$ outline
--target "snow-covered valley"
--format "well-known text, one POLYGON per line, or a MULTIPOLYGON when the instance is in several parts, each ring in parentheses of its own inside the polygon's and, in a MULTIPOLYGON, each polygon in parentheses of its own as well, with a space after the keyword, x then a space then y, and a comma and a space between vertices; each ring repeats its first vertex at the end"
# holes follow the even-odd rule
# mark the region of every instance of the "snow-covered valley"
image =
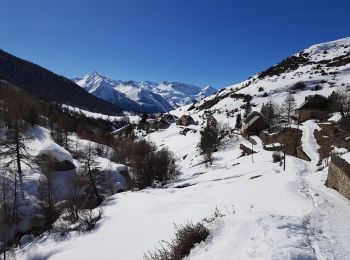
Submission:
MULTIPOLYGON (((185 137, 179 134, 180 128, 174 125, 167 130, 151 134, 149 138, 160 146, 166 145, 181 158, 187 155, 186 159, 180 159, 183 175, 176 181, 161 189, 148 189, 136 192, 126 192, 115 195, 103 204, 105 216, 94 232, 81 236, 72 233, 66 237, 55 235, 47 235, 22 249, 19 255, 21 259, 72 259, 80 258, 87 259, 141 259, 148 250, 158 247, 161 240, 169 240, 174 230, 174 224, 182 224, 188 221, 198 221, 209 216, 218 208, 225 216, 218 219, 209 225, 210 237, 195 248, 188 259, 347 259, 350 254, 349 245, 350 202, 335 191, 324 187, 327 168, 316 172, 315 161, 308 162, 289 156, 287 158, 287 167, 285 172, 278 164, 271 163, 271 152, 265 151, 259 144, 253 147, 256 152, 253 157, 253 163, 251 156, 240 157, 239 143, 251 144, 240 137, 234 137, 226 141, 222 148, 215 154, 216 164, 208 168, 203 165, 197 165, 201 160, 195 147, 199 139, 198 133, 188 133, 185 137)), ((305 122, 304 132, 312 131, 315 122, 305 122)), ((307 151, 312 152, 311 157, 317 157, 316 147, 311 143, 307 151)))
MULTIPOLYGON (((336 89, 349 94, 350 78, 350 38, 345 38, 337 41, 315 45, 288 58, 276 65, 240 83, 224 88, 216 94, 205 97, 195 91, 187 95, 204 97, 196 103, 185 102, 182 94, 178 96, 168 83, 158 87, 158 96, 176 103, 179 96, 183 103, 177 108, 161 116, 177 116, 175 122, 168 122, 160 116, 145 118, 137 115, 129 116, 124 126, 108 133, 114 135, 102 148, 108 151, 97 156, 96 163, 105 171, 112 171, 115 176, 114 183, 121 192, 110 196, 105 196, 102 204, 94 210, 103 209, 103 216, 97 223, 95 228, 84 233, 73 228, 66 232, 45 232, 29 241, 21 241, 15 251, 16 258, 25 260, 48 259, 142 259, 146 253, 160 248, 174 237, 175 225, 182 225, 191 222, 203 222, 209 231, 209 236, 193 248, 185 259, 326 259, 345 260, 350 258, 350 200, 337 191, 325 185, 330 168, 329 163, 332 152, 342 150, 342 159, 348 160, 350 151, 338 144, 348 144, 350 134, 337 126, 346 111, 328 111, 324 119, 313 118, 316 114, 308 113, 309 119, 300 121, 299 116, 277 117, 275 125, 264 128, 258 135, 247 134, 245 127, 249 127, 249 121, 237 127, 238 118, 248 118, 252 111, 259 112, 269 103, 283 108, 288 97, 293 96, 297 110, 306 104, 310 96, 326 101, 336 89), (157 151, 166 148, 176 157, 181 174, 167 183, 153 183, 146 188, 128 190, 128 183, 121 173, 129 167, 131 176, 136 163, 124 158, 117 157, 112 161, 109 150, 118 150, 123 144, 119 139, 128 138, 123 132, 130 125, 136 140, 144 140, 154 144, 157 151), (213 153, 213 165, 208 164, 200 147, 203 130, 208 124, 210 116, 214 117, 220 131, 225 133, 213 153), (284 129, 297 132, 295 153, 286 153, 287 140, 284 146, 285 165, 282 158, 278 163, 273 161, 274 150, 269 149, 282 144, 277 139, 267 143, 263 137, 272 138, 284 129), (340 131, 342 140, 337 140, 322 147, 319 142, 335 137, 340 131), (194 121, 186 125, 182 125, 183 115, 191 116, 194 121), (336 128, 323 132, 320 122, 336 128), (156 121, 165 123, 165 127, 154 126, 156 121), (326 156, 319 149, 330 148, 326 156), (219 216, 212 217, 215 212, 220 212, 219 216), (127 166, 121 163, 122 158, 127 166)), ((48 127, 31 126, 35 138, 29 144, 34 156, 50 151, 79 167, 82 163, 77 160, 65 149, 54 142, 48 127)), ((147 90, 147 86, 137 86, 104 79, 109 84, 105 99, 112 98, 123 100, 129 95, 128 105, 138 105, 140 92, 147 90), (116 96, 110 90, 116 87, 123 95, 116 96)), ((63 104, 68 114, 75 112, 87 118, 105 122, 123 120, 128 117, 101 115, 63 104)), ((94 141, 88 141, 73 133, 68 134, 71 141, 84 152, 93 144, 100 148, 98 141, 103 135, 97 127, 93 132, 94 141)), ((25 172, 26 195, 34 199, 34 188, 30 184, 40 179, 26 167, 25 172)), ((87 90, 92 93, 105 85, 97 85, 92 81, 87 90)), ((164 111, 170 110, 169 103, 164 106, 164 111)), ((133 146, 131 141, 125 146, 133 146)))

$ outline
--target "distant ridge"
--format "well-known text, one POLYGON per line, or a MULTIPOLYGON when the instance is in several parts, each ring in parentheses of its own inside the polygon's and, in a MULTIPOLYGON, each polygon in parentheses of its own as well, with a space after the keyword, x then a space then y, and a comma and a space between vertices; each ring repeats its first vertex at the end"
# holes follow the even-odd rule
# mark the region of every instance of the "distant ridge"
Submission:
POLYGON ((0 79, 5 80, 10 83, 17 86, 31 94, 47 101, 65 104, 87 110, 106 114, 113 115, 122 113, 122 109, 116 105, 100 99, 89 93, 67 78, 58 75, 40 66, 19 58, 0 49, 0 79))
POLYGON ((217 90, 209 86, 202 88, 193 85, 177 82, 165 82, 159 83, 148 81, 137 82, 135 81, 125 81, 112 79, 102 75, 95 71, 82 77, 73 79, 75 82, 90 93, 100 98, 118 105, 124 109, 151 113, 162 112, 166 112, 181 106, 196 102, 203 98, 213 94, 217 92, 217 90))

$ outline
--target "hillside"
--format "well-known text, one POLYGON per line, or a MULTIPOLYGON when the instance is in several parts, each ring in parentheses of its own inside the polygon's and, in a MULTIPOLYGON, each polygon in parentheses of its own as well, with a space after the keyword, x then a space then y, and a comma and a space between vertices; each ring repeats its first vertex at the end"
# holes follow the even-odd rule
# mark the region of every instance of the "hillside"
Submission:
POLYGON ((242 102, 242 98, 238 98, 232 93, 249 95, 253 98, 251 102, 257 105, 257 109, 268 99, 272 99, 279 103, 282 102, 288 93, 294 93, 299 105, 303 102, 305 97, 312 94, 320 94, 329 96, 334 89, 348 85, 350 81, 350 38, 345 38, 336 41, 314 45, 285 59, 279 63, 259 73, 240 83, 232 85, 222 89, 218 94, 211 96, 196 104, 191 109, 201 110, 206 109, 214 110, 219 109, 225 110, 239 108, 238 104, 242 102), (300 88, 296 83, 302 83, 300 88))
POLYGON ((1 50, 0 51, 0 79, 17 86, 21 88, 29 93, 47 101, 74 106, 94 112, 104 113, 111 115, 120 114, 123 110, 116 105, 97 98, 81 88, 73 82, 48 70, 30 62, 23 60, 1 50))
POLYGON ((152 113, 159 112, 166 112, 178 107, 196 102, 205 97, 213 94, 217 91, 209 86, 202 89, 202 88, 192 85, 175 82, 164 82, 160 84, 158 83, 147 81, 140 82, 115 80, 104 76, 96 72, 81 77, 73 79, 78 85, 82 87, 90 93, 102 99, 118 105, 119 106, 127 110, 152 113))
MULTIPOLYGON (((328 97, 333 91, 344 90, 349 94, 350 72, 350 37, 336 41, 315 45, 296 54, 240 83, 228 87, 196 103, 177 108, 169 113, 180 117, 185 114, 191 115, 196 123, 184 126, 173 123, 163 129, 143 130, 138 128, 135 133, 139 140, 152 141, 159 150, 165 147, 175 154, 181 174, 177 179, 165 183, 155 182, 145 189, 129 191, 114 195, 105 200, 101 207, 105 214, 94 231, 82 236, 78 231, 63 235, 46 233, 32 242, 24 245, 15 252, 18 259, 142 259, 145 253, 161 247, 161 241, 171 241, 176 230, 173 224, 182 225, 189 221, 205 223, 210 235, 191 250, 187 259, 335 259, 347 260, 350 254, 350 201, 336 190, 325 186, 329 168, 330 157, 321 155, 320 148, 327 148, 332 151, 341 149, 346 160, 350 154, 349 150, 335 145, 349 144, 350 133, 337 129, 341 113, 329 111, 329 116, 322 120, 311 119, 302 122, 294 118, 288 123, 284 120, 278 121, 277 130, 264 132, 268 136, 279 135, 284 128, 293 133, 298 130, 296 138, 300 138, 296 147, 307 155, 307 159, 285 153, 285 160, 273 161, 274 151, 268 149, 282 144, 276 141, 267 145, 258 135, 247 137, 239 128, 235 128, 238 116, 249 112, 247 108, 258 111, 267 103, 272 101, 281 107, 289 94, 294 96, 297 108, 305 101, 305 97, 316 94, 328 97), (205 163, 205 158, 200 150, 201 136, 209 115, 217 120, 221 138, 218 146, 213 151, 213 164, 205 163), (326 147, 322 147, 316 134, 324 126, 335 126, 337 131, 326 131, 320 134, 323 139, 331 139, 334 132, 342 132, 342 139, 326 147)), ((284 145, 296 136, 287 134, 284 145)), ((137 167, 135 162, 129 169, 137 167)))

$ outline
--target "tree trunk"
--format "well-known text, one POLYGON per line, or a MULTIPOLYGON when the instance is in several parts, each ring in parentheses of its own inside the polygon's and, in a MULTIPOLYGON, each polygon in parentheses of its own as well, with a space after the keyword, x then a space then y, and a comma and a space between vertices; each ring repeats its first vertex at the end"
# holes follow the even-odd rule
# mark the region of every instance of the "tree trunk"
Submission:
POLYGON ((88 175, 89 175, 90 182, 94 192, 97 202, 99 203, 101 202, 101 198, 99 194, 98 189, 97 189, 95 181, 92 175, 92 173, 89 169, 88 175))
POLYGON ((19 132, 18 127, 16 127, 15 134, 16 152, 16 157, 17 169, 19 181, 20 194, 22 199, 24 199, 23 184, 23 177, 21 165, 21 160, 20 147, 19 132))
POLYGON ((283 169, 285 172, 286 167, 286 144, 284 144, 284 149, 283 154, 284 152, 284 156, 283 160, 284 158, 284 162, 283 167, 284 165, 283 169))
POLYGON ((14 224, 17 220, 15 219, 17 219, 16 214, 17 216, 17 175, 15 172, 14 188, 14 195, 13 208, 12 217, 12 221, 14 224))

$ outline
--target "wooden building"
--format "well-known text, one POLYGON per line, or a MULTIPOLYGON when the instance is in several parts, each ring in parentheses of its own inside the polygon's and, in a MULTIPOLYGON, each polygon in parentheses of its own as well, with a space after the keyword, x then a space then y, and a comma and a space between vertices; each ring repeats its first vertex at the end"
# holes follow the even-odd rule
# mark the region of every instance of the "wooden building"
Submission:
POLYGON ((312 95, 305 97, 305 101, 299 107, 296 111, 298 118, 299 121, 302 122, 312 119, 324 120, 328 115, 329 114, 328 109, 328 99, 325 97, 321 95, 315 94, 317 95, 312 95))
POLYGON ((268 122, 262 114, 256 111, 251 111, 242 121, 242 130, 244 135, 248 136, 255 135, 259 135, 262 131, 267 129, 269 126, 268 122))
POLYGON ((182 116, 176 120, 176 125, 187 126, 191 124, 196 124, 196 123, 193 118, 189 115, 184 115, 182 116))

